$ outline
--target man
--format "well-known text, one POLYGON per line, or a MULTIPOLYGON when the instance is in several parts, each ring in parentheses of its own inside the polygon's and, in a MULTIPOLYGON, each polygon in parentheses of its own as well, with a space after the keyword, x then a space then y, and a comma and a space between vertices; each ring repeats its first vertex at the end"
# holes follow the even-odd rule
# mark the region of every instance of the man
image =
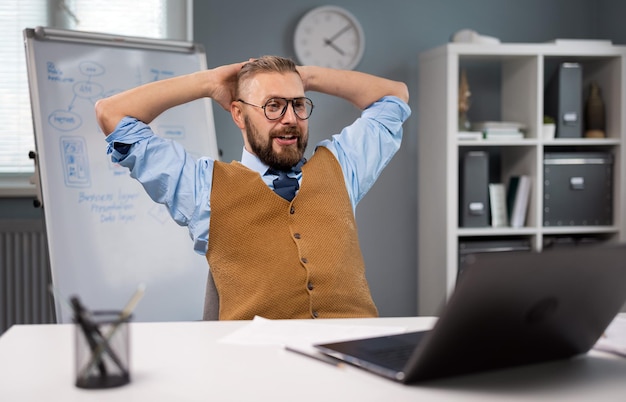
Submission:
POLYGON ((400 146, 403 122, 410 116, 406 84, 358 72, 308 66, 296 66, 291 60, 270 55, 260 58, 146 84, 98 101, 96 105, 97 120, 107 138, 113 161, 130 168, 131 176, 139 180, 153 200, 166 205, 176 223, 188 226, 196 251, 206 255, 219 296, 219 319, 251 319, 256 315, 272 319, 299 318, 371 317, 378 315, 366 279, 354 215, 355 208, 400 146), (194 161, 178 143, 154 136, 148 124, 166 109, 203 97, 210 97, 228 111, 243 134, 244 146, 241 162, 226 163, 205 158, 194 161), (303 159, 308 139, 308 121, 314 105, 305 95, 305 91, 315 91, 343 98, 363 111, 360 118, 329 140, 322 141, 308 162, 303 159))

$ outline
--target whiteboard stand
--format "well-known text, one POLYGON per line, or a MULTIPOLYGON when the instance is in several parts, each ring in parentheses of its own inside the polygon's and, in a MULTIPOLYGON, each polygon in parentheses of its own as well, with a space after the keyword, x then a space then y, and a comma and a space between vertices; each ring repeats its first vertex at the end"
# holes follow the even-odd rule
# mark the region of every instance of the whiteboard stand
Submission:
MULTIPOLYGON (((121 309, 140 284, 146 284, 145 295, 133 314, 134 321, 179 321, 202 319, 208 265, 205 257, 194 252, 187 228, 178 226, 171 218, 165 207, 152 201, 138 182, 130 177, 127 169, 111 162, 106 152, 106 140, 96 121, 94 107, 97 100, 142 84, 206 69, 206 56, 202 46, 191 42, 170 41, 37 27, 24 29, 24 35, 36 147, 35 158, 43 206, 51 269, 52 282, 59 295, 66 297, 77 295, 89 309, 121 309)), ((152 122, 151 126, 157 135, 177 141, 190 151, 192 157, 208 156, 218 160, 218 155, 211 101, 206 97, 168 110, 152 122)), ((65 302, 55 301, 57 322, 71 322, 71 314, 65 302)))

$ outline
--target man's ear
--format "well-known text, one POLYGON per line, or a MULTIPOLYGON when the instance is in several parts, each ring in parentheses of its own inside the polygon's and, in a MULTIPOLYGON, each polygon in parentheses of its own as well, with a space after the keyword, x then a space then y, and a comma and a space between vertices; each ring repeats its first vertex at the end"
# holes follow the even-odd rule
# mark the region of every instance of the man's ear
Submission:
POLYGON ((238 101, 232 101, 230 110, 232 118, 235 123, 240 129, 244 129, 245 125, 243 113, 241 106, 238 101))

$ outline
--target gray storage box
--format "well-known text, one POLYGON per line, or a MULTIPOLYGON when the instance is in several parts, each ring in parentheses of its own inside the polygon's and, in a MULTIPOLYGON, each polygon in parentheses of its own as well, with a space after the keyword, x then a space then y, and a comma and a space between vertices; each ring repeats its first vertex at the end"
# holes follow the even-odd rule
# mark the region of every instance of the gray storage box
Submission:
POLYGON ((570 153, 545 153, 544 158, 544 185, 543 226, 568 226, 613 225, 613 175, 612 171, 613 165, 612 154, 603 152, 574 152, 570 153))

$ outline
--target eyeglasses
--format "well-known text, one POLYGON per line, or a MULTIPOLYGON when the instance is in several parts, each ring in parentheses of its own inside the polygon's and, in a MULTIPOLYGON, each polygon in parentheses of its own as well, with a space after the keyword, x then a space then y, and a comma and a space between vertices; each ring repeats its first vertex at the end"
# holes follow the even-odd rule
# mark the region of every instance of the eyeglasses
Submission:
POLYGON ((265 117, 269 120, 276 120, 282 117, 285 113, 290 102, 297 117, 302 120, 308 119, 312 113, 314 107, 313 103, 309 98, 303 97, 289 99, 283 98, 271 98, 262 106, 249 103, 239 98, 238 101, 250 106, 261 108, 264 110, 265 117))

